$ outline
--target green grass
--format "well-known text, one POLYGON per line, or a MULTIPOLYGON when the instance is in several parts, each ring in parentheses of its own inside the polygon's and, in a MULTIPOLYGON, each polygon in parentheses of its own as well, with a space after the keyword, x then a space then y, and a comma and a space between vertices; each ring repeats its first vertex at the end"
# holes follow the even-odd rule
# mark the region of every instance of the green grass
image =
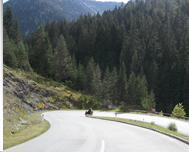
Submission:
POLYGON ((103 119, 114 120, 120 121, 124 122, 138 125, 154 129, 164 132, 177 136, 189 141, 189 136, 176 132, 170 130, 166 128, 156 125, 155 126, 155 122, 148 123, 140 121, 126 119, 118 118, 117 119, 110 117, 101 117, 93 116, 93 118, 103 119))
POLYGON ((30 115, 30 124, 26 125, 25 127, 21 127, 17 130, 8 130, 4 129, 3 132, 3 149, 7 149, 8 148, 22 143, 27 141, 40 135, 49 129, 50 125, 45 119, 42 123, 41 119, 42 121, 41 113, 45 112, 44 111, 42 112, 38 112, 30 115), (12 132, 16 132, 12 135, 10 133, 10 131, 12 132))

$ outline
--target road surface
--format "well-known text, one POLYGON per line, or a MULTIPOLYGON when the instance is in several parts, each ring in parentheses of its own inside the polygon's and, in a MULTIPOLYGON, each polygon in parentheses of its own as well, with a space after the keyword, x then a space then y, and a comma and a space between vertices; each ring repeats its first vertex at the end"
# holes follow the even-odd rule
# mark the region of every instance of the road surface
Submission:
MULTIPOLYGON (((53 112, 45 112, 45 118, 49 121, 51 126, 49 130, 40 136, 29 141, 14 147, 5 150, 5 152, 147 152, 151 151, 156 152, 189 152, 189 146, 175 139, 159 133, 146 129, 134 126, 121 123, 103 120, 98 119, 94 119, 88 118, 84 116, 84 111, 55 111, 53 112)), ((93 112, 97 114, 99 112, 93 112)))
MULTIPOLYGON (((181 120, 173 118, 168 117, 164 117, 153 115, 140 114, 128 113, 121 113, 117 115, 118 118, 122 118, 135 120, 142 121, 146 122, 151 123, 152 121, 156 123, 154 124, 161 126, 165 128, 167 128, 168 124, 172 122, 174 122, 176 125, 178 129, 177 132, 184 134, 189 136, 189 121, 181 120)), ((95 112, 94 114, 97 116, 104 116, 111 117, 115 117, 115 112, 95 112)))

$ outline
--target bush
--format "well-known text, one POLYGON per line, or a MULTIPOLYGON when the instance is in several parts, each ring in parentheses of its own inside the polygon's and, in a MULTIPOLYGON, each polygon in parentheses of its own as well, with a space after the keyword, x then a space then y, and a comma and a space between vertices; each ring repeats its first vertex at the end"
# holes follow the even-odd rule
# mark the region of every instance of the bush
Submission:
MULTIPOLYGON (((186 114, 183 107, 182 103, 180 103, 176 105, 173 110, 172 113, 174 115, 183 116, 183 118, 186 114)), ((175 116, 171 116, 173 117, 175 116)))
POLYGON ((170 123, 167 128, 172 131, 177 132, 177 128, 178 129, 175 123, 170 123))
POLYGON ((163 116, 163 114, 160 114, 160 113, 163 113, 162 110, 159 114, 160 117, 161 116, 163 116))
POLYGON ((79 100, 79 103, 78 108, 85 109, 87 108, 88 110, 88 108, 99 109, 102 107, 101 103, 97 101, 98 100, 94 97, 96 96, 92 96, 88 95, 90 96, 85 95, 83 96, 81 96, 79 100))

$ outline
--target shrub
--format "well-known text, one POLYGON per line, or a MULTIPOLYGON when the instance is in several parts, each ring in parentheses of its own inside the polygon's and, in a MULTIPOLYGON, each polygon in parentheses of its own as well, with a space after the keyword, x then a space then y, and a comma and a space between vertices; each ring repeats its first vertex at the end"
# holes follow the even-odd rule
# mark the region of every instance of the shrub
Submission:
POLYGON ((172 131, 177 132, 177 128, 178 129, 175 123, 170 123, 167 128, 172 131))
POLYGON ((154 125, 155 123, 155 121, 151 121, 151 125, 154 125))
MULTIPOLYGON (((183 107, 182 103, 180 103, 176 105, 173 110, 172 113, 174 115, 183 116, 183 118, 186 114, 183 107)), ((175 116, 171 116, 173 117, 175 116)))
POLYGON ((160 113, 163 113, 162 110, 159 114, 160 117, 161 116, 163 116, 163 114, 160 114, 160 113))

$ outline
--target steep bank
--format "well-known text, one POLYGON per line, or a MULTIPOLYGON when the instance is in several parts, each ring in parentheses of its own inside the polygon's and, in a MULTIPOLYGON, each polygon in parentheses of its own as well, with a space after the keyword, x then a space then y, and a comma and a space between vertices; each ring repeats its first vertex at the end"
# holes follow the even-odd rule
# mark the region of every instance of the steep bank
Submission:
POLYGON ((7 130, 11 130, 18 129, 25 124, 30 123, 30 114, 41 110, 39 105, 44 104, 44 108, 42 110, 57 110, 63 108, 68 108, 69 103, 74 101, 75 103, 80 98, 81 94, 73 91, 66 87, 61 84, 55 82, 51 80, 46 79, 34 73, 28 73, 21 71, 17 70, 13 70, 4 65, 3 70, 3 118, 4 116, 3 128, 7 130))

